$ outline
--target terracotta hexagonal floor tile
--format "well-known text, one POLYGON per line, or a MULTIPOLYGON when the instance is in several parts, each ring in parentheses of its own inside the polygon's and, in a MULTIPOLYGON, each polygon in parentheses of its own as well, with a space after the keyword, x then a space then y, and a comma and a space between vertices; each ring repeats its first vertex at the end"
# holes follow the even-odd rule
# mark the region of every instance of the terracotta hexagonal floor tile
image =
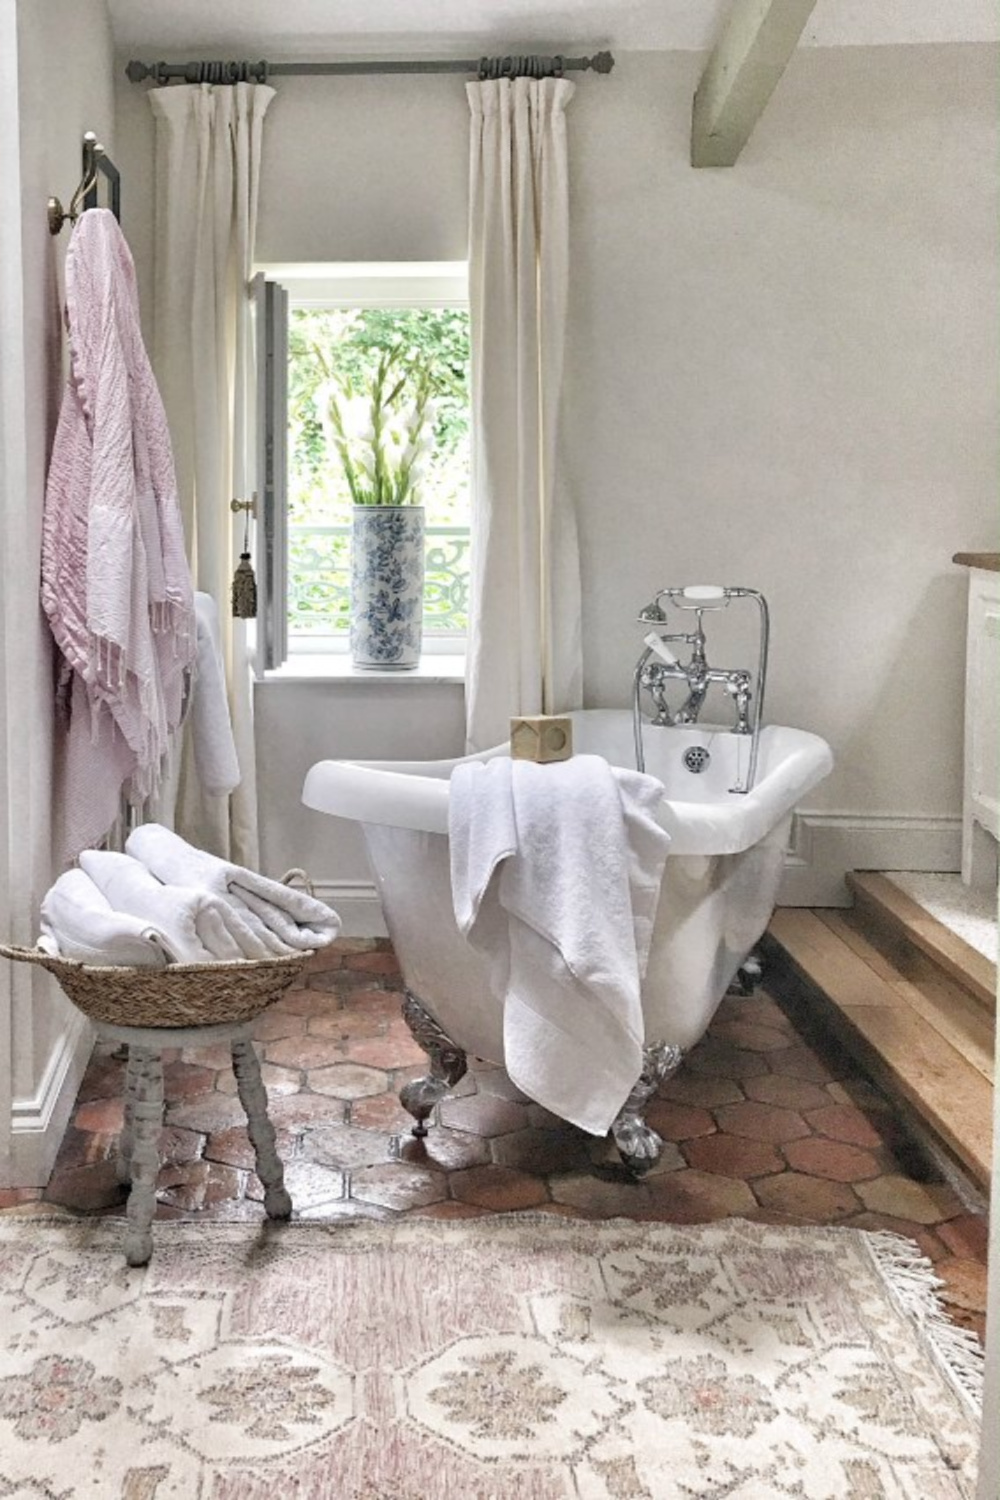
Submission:
POLYGON ((622 1169, 617 1176, 598 1177, 588 1172, 575 1173, 554 1177, 549 1184, 552 1198, 555 1203, 576 1210, 582 1210, 595 1217, 636 1217, 649 1216, 651 1205, 648 1188, 645 1181, 631 1177, 622 1169))
POLYGON ((490 1137, 511 1133, 525 1127, 527 1122, 525 1106, 519 1103, 489 1095, 476 1094, 463 1098, 448 1098, 439 1105, 441 1123, 450 1127, 490 1137))
POLYGON ((315 1126, 338 1125, 344 1121, 347 1107, 345 1102, 333 1096, 317 1094, 304 1090, 298 1093, 275 1098, 269 1101, 268 1114, 275 1128, 295 1131, 308 1130, 315 1126))
POLYGON ((847 1185, 787 1171, 779 1175, 757 1179, 754 1183, 754 1192, 761 1205, 812 1223, 832 1223, 860 1210, 861 1205, 853 1189, 847 1185))
POLYGON ((346 1055, 353 1061, 375 1067, 387 1069, 423 1063, 428 1066, 427 1056, 411 1037, 385 1036, 348 1042, 345 1046, 346 1055))
POLYGON ((778 1003, 761 991, 751 996, 733 995, 725 996, 718 1007, 710 1031, 721 1021, 736 1021, 787 1030, 794 1033, 788 1017, 778 1003))
POLYGON ((850 1105, 831 1103, 823 1107, 808 1111, 805 1117, 813 1129, 824 1136, 861 1147, 876 1149, 882 1145, 882 1138, 862 1111, 850 1105))
POLYGON ((120 1096, 124 1092, 125 1074, 124 1058, 96 1051, 88 1064, 77 1095, 78 1104, 104 1097, 120 1096))
POLYGON ((962 1214, 957 1217, 940 1224, 936 1231, 953 1257, 968 1258, 985 1262, 987 1254, 989 1231, 989 1221, 985 1215, 962 1214))
POLYGON ((218 1042, 210 1045, 202 1044, 182 1049, 179 1057, 182 1061, 215 1071, 232 1072, 232 1059, 231 1044, 224 1042, 218 1042))
POLYGON ((351 1198, 399 1211, 431 1204, 447 1197, 447 1179, 443 1173, 400 1162, 394 1162, 360 1169, 352 1173, 350 1187, 351 1198))
MULTIPOLYGON (((262 1081, 265 1086, 269 1099, 274 1099, 299 1092, 302 1087, 302 1075, 297 1069, 282 1067, 264 1062, 260 1067, 262 1081)), ((235 1095, 238 1090, 235 1076, 231 1070, 227 1072, 220 1072, 216 1081, 216 1089, 222 1093, 235 1095)))
POLYGON ((798 1079, 774 1074, 767 1074, 744 1081, 744 1090, 747 1097, 755 1101, 790 1109, 801 1113, 807 1110, 820 1109, 833 1103, 830 1097, 821 1085, 798 1079))
POLYGON ((865 1210, 849 1217, 844 1222, 847 1226, 877 1233, 883 1232, 894 1234, 913 1241, 927 1258, 935 1262, 947 1257, 948 1252, 938 1235, 938 1230, 906 1220, 865 1210))
POLYGON ((411 1217, 449 1220, 475 1218, 482 1218, 488 1211, 472 1204, 450 1200, 444 1200, 412 1211, 411 1217))
POLYGON ((476 1072, 477 1092, 524 1104, 532 1102, 510 1079, 502 1068, 483 1069, 476 1072))
POLYGON ((784 1163, 771 1143, 724 1134, 688 1140, 681 1148, 684 1156, 691 1167, 711 1173, 745 1180, 751 1178, 783 1171, 784 1163))
POLYGON ((408 1133, 400 1139, 399 1158, 412 1164, 447 1172, 457 1171, 487 1164, 490 1160, 489 1142, 484 1137, 432 1125, 426 1137, 415 1137, 408 1133))
POLYGON ((333 1096, 343 1100, 354 1100, 384 1093, 388 1086, 387 1075, 382 1071, 357 1064, 343 1062, 329 1067, 311 1070, 309 1074, 309 1087, 315 1092, 333 1096))
POLYGON ((830 1083, 844 1076, 846 1069, 820 1056, 807 1046, 798 1044, 767 1055, 771 1070, 778 1075, 821 1084, 830 1083))
POLYGON ((755 1052, 771 1052, 788 1048, 790 1038, 786 1030, 764 1025, 748 1019, 724 1020, 712 1025, 711 1036, 739 1049, 755 1052))
MULTIPOLYGON (((253 1170, 256 1164, 256 1155, 245 1126, 235 1126, 212 1134, 205 1143, 201 1154, 206 1159, 234 1167, 253 1170)), ((295 1154, 296 1140, 289 1132, 277 1132, 276 1141, 277 1154, 287 1169, 295 1154)))
POLYGON ((95 1212, 124 1204, 129 1189, 117 1181, 115 1161, 109 1158, 88 1166, 73 1167, 66 1170, 57 1170, 50 1179, 43 1194, 43 1200, 85 1213, 95 1212))
POLYGON ((393 952, 384 950, 365 953, 345 955, 344 967, 350 970, 363 972, 370 975, 376 975, 389 978, 401 978, 399 965, 393 952))
POLYGON ((735 1080, 689 1072, 682 1066, 681 1071, 660 1084, 657 1099, 710 1110, 726 1104, 740 1102, 744 1096, 744 1089, 735 1080))
POLYGON ((499 1212, 530 1208, 546 1201, 549 1197, 548 1189, 542 1180, 511 1168, 499 1166, 483 1166, 455 1173, 449 1179, 452 1196, 457 1200, 499 1212))
POLYGON ((950 1303, 976 1313, 985 1313, 987 1296, 987 1268, 985 1264, 976 1260, 953 1258, 945 1258, 936 1263, 935 1270, 945 1283, 941 1296, 950 1303))
POLYGON ((381 1037, 390 1023, 382 1014, 374 1011, 351 1009, 311 1016, 308 1020, 307 1029, 309 1034, 333 1040, 345 1045, 350 1042, 381 1037))
POLYGON ((865 1207, 873 1211, 930 1225, 957 1216, 963 1207, 954 1192, 947 1184, 918 1182, 897 1174, 890 1174, 857 1184, 857 1191, 865 1207))
POLYGON ((723 1078, 732 1081, 741 1081, 770 1071, 768 1055, 734 1047, 722 1041, 717 1041, 709 1035, 694 1048, 688 1056, 684 1066, 691 1073, 723 1078))
POLYGON ((656 1216, 666 1222, 686 1223, 705 1222, 752 1212, 756 1207, 756 1201, 747 1183, 735 1178, 690 1168, 664 1176, 649 1179, 646 1185, 656 1216))
POLYGON ((76 1111, 73 1122, 78 1130, 103 1134, 118 1135, 121 1131, 124 1115, 124 1099, 120 1096, 100 1099, 81 1105, 76 1111))
MULTIPOLYGON (((328 1014, 338 1006, 337 998, 327 991, 311 987, 307 989, 289 989, 275 1004, 273 1009, 308 1018, 315 1016, 328 1014)), ((333 988, 335 975, 329 974, 330 988, 333 988)))
MULTIPOLYGON (((284 1165, 284 1184, 292 1198, 294 1214, 317 1205, 341 1200, 344 1196, 345 1178, 342 1172, 310 1162, 294 1161, 284 1165)), ((264 1196, 263 1185, 255 1173, 251 1173, 246 1184, 246 1197, 256 1201, 262 1201, 264 1196)))
POLYGON ((493 1159, 500 1165, 509 1166, 538 1176, 575 1171, 588 1164, 588 1139, 580 1132, 565 1126, 559 1130, 547 1130, 530 1128, 496 1138, 492 1142, 493 1159))
POLYGON ((254 1021, 253 1034, 255 1042, 275 1041, 285 1038, 300 1037, 306 1028, 307 1018, 287 1011, 268 1009, 254 1021))
POLYGON ((343 1125, 324 1125, 308 1131, 301 1140, 301 1158, 341 1169, 356 1169, 393 1160, 393 1137, 371 1130, 363 1130, 343 1125))
POLYGON ((349 1116, 350 1123, 359 1127, 384 1130, 400 1134, 408 1134, 415 1122, 412 1116, 403 1108, 395 1092, 386 1092, 379 1095, 352 1101, 350 1105, 349 1116))
POLYGON ((157 1202, 187 1212, 195 1211, 220 1201, 240 1198, 242 1181, 237 1169, 214 1162, 202 1160, 188 1163, 168 1163, 159 1171, 157 1186, 157 1202))
POLYGON ((646 1121, 663 1139, 679 1142, 696 1137, 711 1135, 716 1131, 715 1120, 706 1109, 681 1104, 657 1097, 647 1108, 645 1114, 646 1121))
POLYGON ((784 1148, 788 1163, 794 1170, 837 1182, 858 1182, 877 1176, 880 1171, 879 1164, 871 1153, 859 1147, 839 1141, 813 1137, 787 1142, 784 1148))
POLYGON ((204 1139, 201 1133, 173 1126, 167 1126, 161 1131, 159 1139, 159 1153, 161 1162, 183 1163, 196 1160, 203 1155, 204 1139))
POLYGON ((207 1134, 220 1131, 237 1124, 244 1124, 246 1117, 242 1105, 236 1096, 215 1092, 198 1096, 195 1100, 172 1104, 168 1102, 166 1108, 167 1123, 177 1125, 207 1134))
POLYGON ((304 1069, 323 1068, 345 1060, 344 1049, 336 1041, 326 1038, 300 1035, 266 1043, 264 1049, 267 1060, 276 1064, 304 1069))
POLYGON ((723 1107, 716 1112, 718 1127, 724 1132, 757 1140, 778 1143, 792 1140, 810 1134, 809 1127, 797 1112, 772 1105, 751 1101, 723 1107))

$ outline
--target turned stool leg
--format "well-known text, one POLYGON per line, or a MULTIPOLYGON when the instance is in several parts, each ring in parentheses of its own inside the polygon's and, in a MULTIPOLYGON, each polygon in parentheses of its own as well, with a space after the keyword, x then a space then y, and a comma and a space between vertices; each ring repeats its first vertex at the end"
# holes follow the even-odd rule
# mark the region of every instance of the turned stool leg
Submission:
POLYGON ((239 1097, 247 1116, 249 1136, 255 1152, 257 1172, 265 1188, 264 1204, 267 1215, 273 1219, 290 1218, 292 1211, 292 1200, 284 1185, 283 1166, 277 1153, 275 1131, 267 1112, 267 1094, 261 1079, 259 1065, 252 1040, 234 1040, 231 1045, 233 1065, 239 1097))
POLYGON ((119 1141, 116 1162, 116 1174, 118 1182, 127 1185, 131 1183, 131 1164, 134 1145, 134 1116, 137 1064, 131 1047, 127 1047, 127 1054, 124 1101, 124 1119, 119 1141))
POLYGON ((130 1114, 134 1138, 130 1153, 132 1185, 127 1204, 127 1227, 125 1239, 125 1257, 130 1266, 143 1266, 150 1260, 153 1246, 151 1226, 155 1205, 155 1193, 159 1162, 158 1146, 163 1114, 163 1075, 160 1053, 140 1047, 129 1047, 129 1069, 133 1085, 133 1096, 130 1114))

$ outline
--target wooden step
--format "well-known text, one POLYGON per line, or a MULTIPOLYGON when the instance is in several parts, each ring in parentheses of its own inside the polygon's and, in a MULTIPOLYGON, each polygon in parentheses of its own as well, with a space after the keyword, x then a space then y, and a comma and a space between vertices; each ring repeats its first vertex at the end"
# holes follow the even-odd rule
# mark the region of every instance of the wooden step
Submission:
POLYGON ((780 909, 774 914, 764 946, 770 961, 789 968, 818 1005, 824 1005, 834 1029, 884 1087, 897 1093, 979 1186, 988 1189, 991 1172, 993 1027, 986 1010, 941 973, 931 980, 903 972, 841 912, 780 909))
POLYGON ((847 883, 854 896, 854 916, 857 926, 863 924, 875 942, 887 949, 891 958, 904 957, 906 946, 918 950, 950 979, 971 995, 983 1006, 995 1014, 997 999, 997 966, 934 917, 886 876, 872 872, 855 872, 847 874, 847 883))

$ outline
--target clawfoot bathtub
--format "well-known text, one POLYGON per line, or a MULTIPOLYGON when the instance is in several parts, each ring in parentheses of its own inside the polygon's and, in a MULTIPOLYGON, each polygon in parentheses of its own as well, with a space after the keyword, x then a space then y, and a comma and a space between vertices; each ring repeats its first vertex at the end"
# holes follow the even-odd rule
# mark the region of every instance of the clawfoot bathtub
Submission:
MULTIPOLYGON (((757 778, 750 794, 731 793, 749 752, 748 737, 706 727, 646 727, 646 770, 665 784, 659 819, 671 838, 642 996, 646 1041, 643 1071, 611 1130, 621 1156, 635 1170, 645 1170, 657 1160, 663 1143, 642 1117, 645 1104, 706 1030, 718 1004, 765 929, 777 894, 792 813, 797 801, 829 773, 833 757, 824 740, 798 729, 770 725, 761 732, 757 778), (695 746, 706 754, 684 757, 695 746)), ((310 808, 360 822, 407 993, 403 1016, 432 1063, 429 1075, 405 1086, 400 1097, 422 1135, 434 1106, 465 1074, 467 1053, 499 1064, 504 1061, 502 1007, 490 992, 486 961, 461 937, 452 912, 448 840, 448 779, 457 760, 434 762, 319 762, 307 773, 302 800, 310 808)), ((589 710, 572 714, 574 747, 625 767, 634 766, 632 717, 626 710, 589 710)), ((506 745, 473 758, 508 754, 506 745)))

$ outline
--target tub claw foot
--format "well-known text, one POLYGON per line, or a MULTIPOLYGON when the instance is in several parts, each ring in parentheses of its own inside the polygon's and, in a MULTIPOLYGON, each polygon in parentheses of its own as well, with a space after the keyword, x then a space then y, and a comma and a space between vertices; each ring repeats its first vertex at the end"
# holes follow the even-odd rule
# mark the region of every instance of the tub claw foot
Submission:
POLYGON ((683 1060, 682 1050, 672 1044, 660 1043, 644 1048, 642 1073, 611 1127, 611 1133, 623 1162, 632 1172, 638 1175, 646 1172, 656 1165, 662 1153, 663 1143, 657 1132, 647 1125, 642 1116, 644 1108, 656 1093, 661 1082, 675 1072, 683 1060))
POLYGON ((752 995, 762 982, 763 974, 763 961, 758 953, 753 952, 742 962, 726 993, 747 997, 752 995))
POLYGON ((426 1122, 438 1101, 447 1095, 468 1070, 466 1053, 455 1045, 421 1003, 407 991, 402 1006, 403 1017, 414 1039, 430 1059, 430 1074, 404 1084, 399 1094, 401 1105, 416 1121, 411 1133, 418 1139, 428 1135, 426 1122))

